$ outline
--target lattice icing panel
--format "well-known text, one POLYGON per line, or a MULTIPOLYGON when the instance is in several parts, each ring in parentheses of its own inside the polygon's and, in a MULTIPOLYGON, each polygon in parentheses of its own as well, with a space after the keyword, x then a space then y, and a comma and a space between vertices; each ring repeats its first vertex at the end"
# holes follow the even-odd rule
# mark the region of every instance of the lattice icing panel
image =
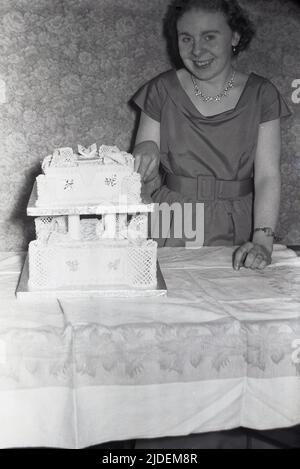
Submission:
POLYGON ((125 204, 126 203, 131 203, 140 202, 141 198, 141 179, 139 174, 137 173, 132 173, 128 175, 122 180, 121 189, 121 193, 125 204))
POLYGON ((117 241, 81 243, 77 245, 44 244, 38 241, 31 242, 29 246, 29 287, 33 289, 40 289, 97 285, 101 286, 110 285, 121 285, 138 288, 152 287, 156 285, 156 244, 153 240, 145 242, 143 246, 130 245, 126 240, 117 241))
POLYGON ((147 287, 156 287, 157 277, 156 263, 157 257, 157 242, 149 240, 141 246, 130 245, 128 251, 128 273, 131 285, 138 288, 147 287))
POLYGON ((55 232, 63 234, 67 234, 67 218, 64 216, 57 216, 53 217, 50 216, 46 217, 36 217, 35 222, 36 238, 41 241, 47 242, 50 235, 55 232))

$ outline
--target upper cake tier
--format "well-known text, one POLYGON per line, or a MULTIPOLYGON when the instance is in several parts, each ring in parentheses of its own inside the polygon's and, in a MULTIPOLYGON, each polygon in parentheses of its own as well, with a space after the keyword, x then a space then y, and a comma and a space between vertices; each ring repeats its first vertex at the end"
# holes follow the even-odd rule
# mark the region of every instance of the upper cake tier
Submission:
POLYGON ((57 207, 90 204, 135 204, 141 202, 141 179, 139 174, 134 171, 134 159, 132 155, 120 150, 115 146, 109 146, 101 145, 98 151, 96 143, 87 149, 78 145, 78 154, 74 153, 72 148, 62 148, 55 150, 53 154, 44 158, 42 165, 43 174, 37 176, 37 200, 36 205, 40 207, 57 207))

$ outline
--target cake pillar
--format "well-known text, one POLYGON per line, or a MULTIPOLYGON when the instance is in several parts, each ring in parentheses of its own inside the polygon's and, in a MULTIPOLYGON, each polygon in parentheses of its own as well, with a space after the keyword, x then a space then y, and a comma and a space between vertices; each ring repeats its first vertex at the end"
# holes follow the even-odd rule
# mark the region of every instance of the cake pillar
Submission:
POLYGON ((68 218, 68 232, 71 238, 75 240, 80 240, 80 216, 78 215, 69 215, 68 218))
POLYGON ((118 215, 119 231, 123 231, 127 229, 127 213, 121 213, 118 215))
POLYGON ((104 229, 105 237, 108 238, 115 238, 116 236, 116 223, 117 219, 116 214, 108 213, 110 214, 105 214, 103 215, 104 225, 104 229))

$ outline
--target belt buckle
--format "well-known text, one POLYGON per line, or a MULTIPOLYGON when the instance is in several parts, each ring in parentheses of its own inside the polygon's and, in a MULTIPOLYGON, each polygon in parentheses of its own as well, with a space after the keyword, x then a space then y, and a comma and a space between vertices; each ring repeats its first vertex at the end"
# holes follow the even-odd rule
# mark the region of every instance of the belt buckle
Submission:
POLYGON ((197 175, 197 199, 200 200, 207 201, 211 201, 215 200, 216 180, 214 176, 203 176, 199 175, 198 177, 197 175))

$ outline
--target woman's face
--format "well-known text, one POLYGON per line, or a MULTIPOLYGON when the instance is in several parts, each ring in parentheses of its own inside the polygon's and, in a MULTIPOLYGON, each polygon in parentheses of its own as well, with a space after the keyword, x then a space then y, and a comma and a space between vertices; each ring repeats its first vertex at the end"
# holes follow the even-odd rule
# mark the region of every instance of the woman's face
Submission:
POLYGON ((200 79, 209 79, 218 75, 228 68, 231 64, 232 52, 232 46, 237 45, 239 40, 239 33, 233 33, 227 22, 223 13, 219 12, 209 12, 198 9, 192 9, 184 14, 177 22, 178 42, 180 56, 186 68, 193 74, 200 79))

